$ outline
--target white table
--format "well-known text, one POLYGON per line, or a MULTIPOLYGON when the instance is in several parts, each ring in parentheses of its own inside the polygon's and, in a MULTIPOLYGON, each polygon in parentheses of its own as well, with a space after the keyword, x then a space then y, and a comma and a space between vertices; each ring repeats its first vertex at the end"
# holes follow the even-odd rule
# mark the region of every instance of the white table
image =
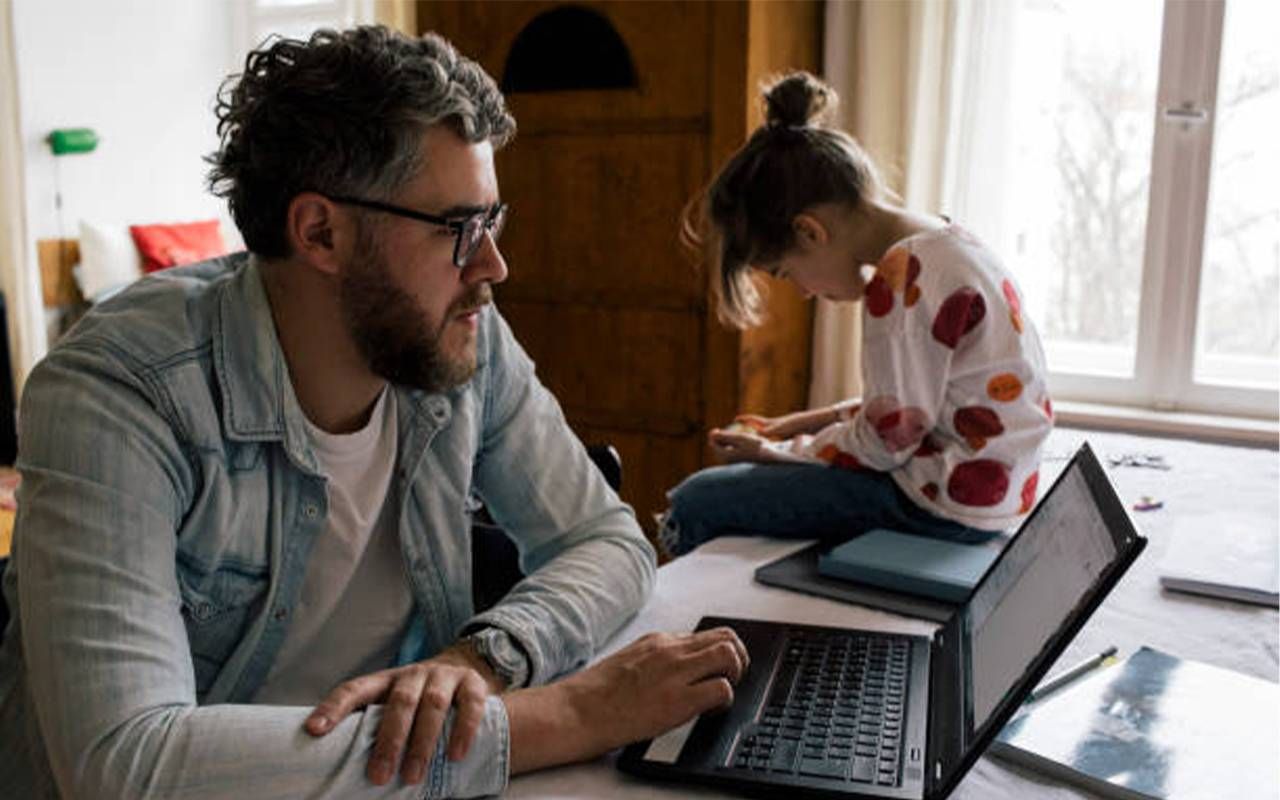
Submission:
MULTIPOLYGON (((1050 674, 1115 644, 1124 657, 1143 645, 1275 681, 1280 667, 1280 616, 1276 610, 1161 591, 1156 567, 1166 547, 1174 518, 1183 514, 1209 514, 1223 509, 1254 514, 1259 525, 1280 526, 1276 498, 1280 461, 1276 452, 1207 445, 1193 442, 1061 429, 1052 432, 1040 484, 1046 487, 1085 437, 1106 464, 1106 456, 1140 452, 1164 456, 1172 467, 1169 471, 1122 468, 1107 471, 1126 506, 1147 494, 1166 501, 1162 511, 1135 515, 1135 521, 1150 541, 1148 548, 1051 669, 1050 674)), ((716 540, 660 569, 654 595, 635 620, 609 642, 602 655, 615 651, 647 631, 689 631, 703 615, 720 615, 852 627, 927 635, 935 628, 931 623, 761 585, 753 581, 754 569, 810 543, 731 537, 716 540)), ((612 757, 514 778, 505 796, 519 798, 703 798, 735 796, 684 785, 663 785, 639 781, 616 771, 612 757)), ((981 758, 951 796, 960 800, 1078 800, 1097 796, 986 757, 981 758)), ((1230 531, 1208 530, 1205 535, 1229 535, 1230 531)))
MULTIPOLYGON (((703 615, 728 616, 892 631, 927 636, 937 627, 932 623, 771 587, 753 581, 755 568, 812 543, 728 536, 713 541, 660 569, 652 599, 636 618, 608 643, 601 655, 607 655, 649 631, 690 631, 703 615)), ((589 800, 604 798, 647 798, 730 797, 737 796, 686 785, 664 785, 641 781, 619 773, 613 764, 616 754, 591 762, 513 778, 505 798, 579 798, 589 800)), ((952 797, 962 798, 1027 797, 1014 791, 997 795, 982 787, 987 783, 976 769, 952 797)), ((993 765, 1001 782, 1010 771, 993 765)), ((1088 796, 1068 791, 1062 797, 1088 796)), ((1037 796, 1058 796, 1037 791, 1037 796)))

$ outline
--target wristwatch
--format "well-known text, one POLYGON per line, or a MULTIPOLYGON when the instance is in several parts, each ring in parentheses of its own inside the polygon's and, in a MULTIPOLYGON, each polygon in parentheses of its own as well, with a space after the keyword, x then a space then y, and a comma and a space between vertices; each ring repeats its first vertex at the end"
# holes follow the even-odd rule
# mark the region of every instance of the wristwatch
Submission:
POLYGON ((477 655, 487 663, 506 689, 522 688, 528 683, 530 672, 529 659, 523 649, 508 632, 496 627, 486 627, 463 637, 461 641, 469 643, 477 655))

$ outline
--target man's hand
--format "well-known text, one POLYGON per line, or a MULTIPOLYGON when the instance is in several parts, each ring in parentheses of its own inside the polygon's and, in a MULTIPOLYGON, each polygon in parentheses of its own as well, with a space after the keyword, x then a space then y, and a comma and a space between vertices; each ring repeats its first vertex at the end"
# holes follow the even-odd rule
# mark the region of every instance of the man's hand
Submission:
POLYGON ((423 780, 450 708, 456 706, 457 712, 446 756, 455 761, 464 758, 483 719, 485 699, 491 693, 501 693, 503 686, 486 663, 466 644, 458 644, 428 660, 355 678, 339 685, 317 706, 304 725, 313 736, 322 736, 355 709, 377 703, 385 705, 367 771, 368 780, 380 786, 392 779, 402 752, 404 757, 399 770, 405 784, 415 784, 423 780))
POLYGON ((744 676, 750 663, 746 648, 731 629, 721 628, 690 634, 649 634, 591 667, 551 685, 504 694, 511 726, 511 774, 591 758, 626 744, 663 733, 708 710, 728 707, 733 701, 733 686, 744 676))

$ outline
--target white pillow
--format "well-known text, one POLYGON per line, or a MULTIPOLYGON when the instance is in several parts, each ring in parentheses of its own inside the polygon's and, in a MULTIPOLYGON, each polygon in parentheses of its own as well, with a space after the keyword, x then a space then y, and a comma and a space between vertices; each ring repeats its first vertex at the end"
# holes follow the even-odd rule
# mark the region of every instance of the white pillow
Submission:
POLYGON ((141 258, 127 225, 103 225, 82 220, 79 224, 79 237, 80 263, 75 272, 83 295, 89 302, 96 302, 104 299, 140 277, 142 273, 141 258))

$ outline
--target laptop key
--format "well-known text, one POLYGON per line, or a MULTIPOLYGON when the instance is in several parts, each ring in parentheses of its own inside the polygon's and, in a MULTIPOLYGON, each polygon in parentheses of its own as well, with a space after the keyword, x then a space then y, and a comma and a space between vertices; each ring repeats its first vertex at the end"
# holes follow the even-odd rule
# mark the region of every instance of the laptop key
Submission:
POLYGON ((852 767, 850 771, 850 779, 859 782, 870 783, 874 781, 875 773, 874 760, 867 758, 859 757, 855 757, 852 762, 852 767))
POLYGON ((845 772, 846 766, 845 762, 829 760, 824 758, 803 758, 800 763, 799 772, 802 775, 821 777, 837 778, 842 780, 846 777, 845 772))
POLYGON ((800 742, 789 740, 784 740, 777 743, 774 748, 769 760, 769 770, 775 772, 781 772, 790 774, 795 772, 795 764, 800 742))

